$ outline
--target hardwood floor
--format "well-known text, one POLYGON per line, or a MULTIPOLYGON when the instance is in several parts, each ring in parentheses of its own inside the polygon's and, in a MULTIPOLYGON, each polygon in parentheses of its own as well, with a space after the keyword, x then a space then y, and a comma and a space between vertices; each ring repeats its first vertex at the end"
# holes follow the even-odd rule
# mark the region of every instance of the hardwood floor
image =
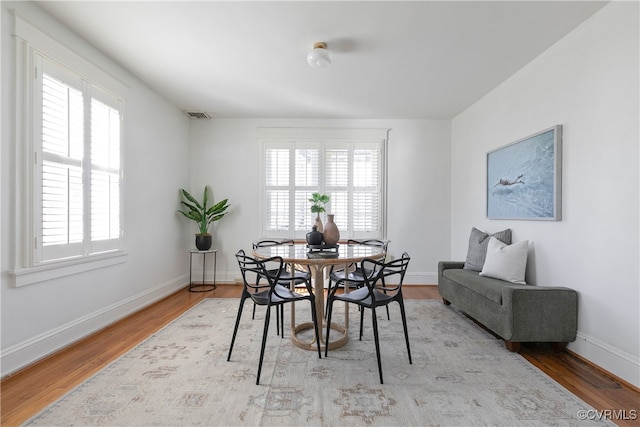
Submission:
MULTIPOLYGON (((2 380, 0 384, 1 404, 1 426, 17 426, 96 372, 205 298, 238 298, 242 287, 235 285, 219 285, 216 290, 204 293, 192 293, 184 289, 96 333, 49 357, 2 380)), ((554 353, 548 346, 532 344, 522 346, 521 355, 556 381, 599 411, 612 411, 613 421, 620 426, 640 426, 640 391, 589 364, 570 352, 554 353)), ((405 299, 440 299, 436 286, 404 286, 405 299)))

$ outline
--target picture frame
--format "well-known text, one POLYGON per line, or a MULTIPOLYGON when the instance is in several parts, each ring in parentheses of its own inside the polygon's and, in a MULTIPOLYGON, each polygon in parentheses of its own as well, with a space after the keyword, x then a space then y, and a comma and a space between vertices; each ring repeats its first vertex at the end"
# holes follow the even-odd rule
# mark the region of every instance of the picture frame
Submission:
POLYGON ((558 221, 562 220, 562 169, 562 125, 556 125, 527 137, 488 152, 486 156, 486 215, 488 219, 543 220, 558 221))

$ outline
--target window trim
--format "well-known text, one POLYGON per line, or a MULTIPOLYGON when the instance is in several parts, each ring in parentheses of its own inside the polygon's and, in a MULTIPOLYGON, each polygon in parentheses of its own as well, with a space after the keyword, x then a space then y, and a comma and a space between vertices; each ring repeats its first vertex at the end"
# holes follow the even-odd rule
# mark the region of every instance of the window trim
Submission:
MULTIPOLYGON (((390 129, 386 128, 308 128, 279 127, 275 128, 258 128, 258 138, 260 142, 260 178, 265 177, 265 162, 264 156, 266 145, 281 142, 296 142, 302 144, 313 141, 337 142, 344 143, 349 141, 356 142, 370 141, 380 144, 381 163, 380 178, 381 197, 380 206, 380 227, 381 239, 387 238, 388 162, 388 136, 390 129)), ((264 219, 265 210, 265 184, 262 180, 262 190, 260 195, 259 220, 258 226, 262 234, 266 234, 264 219)), ((292 238, 296 230, 290 230, 285 237, 283 233, 273 232, 264 237, 280 237, 292 238)), ((321 163, 325 153, 320 153, 321 163)))
POLYGON ((14 280, 14 287, 19 287, 89 271, 101 268, 124 263, 127 261, 128 253, 123 250, 114 251, 80 257, 73 259, 67 259, 60 261, 51 261, 40 265, 22 268, 14 269, 10 273, 14 280))
MULTIPOLYGON (((35 242, 37 233, 36 220, 37 197, 34 154, 35 150, 36 121, 34 115, 35 102, 34 93, 36 86, 33 75, 37 54, 70 70, 100 90, 121 100, 121 115, 125 117, 127 86, 108 73, 73 51, 19 16, 14 15, 14 37, 16 53, 15 118, 15 218, 14 246, 15 250, 14 268, 8 272, 13 281, 12 286, 18 287, 126 262, 128 255, 125 249, 123 211, 124 184, 122 166, 120 168, 121 187, 120 192, 120 247, 106 252, 83 255, 66 259, 54 260, 38 263, 35 242)), ((120 164, 123 165, 122 158, 123 150, 120 149, 120 164)))

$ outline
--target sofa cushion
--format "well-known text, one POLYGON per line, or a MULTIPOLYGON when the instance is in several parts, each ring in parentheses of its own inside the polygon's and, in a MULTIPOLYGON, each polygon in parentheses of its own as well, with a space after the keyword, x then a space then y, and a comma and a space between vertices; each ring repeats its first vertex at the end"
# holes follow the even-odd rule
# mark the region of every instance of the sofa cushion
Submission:
POLYGON ((511 244, 511 229, 507 229, 494 233, 490 235, 473 227, 470 234, 467 257, 463 268, 469 270, 480 272, 483 268, 486 256, 489 239, 492 236, 496 238, 507 245, 511 244))
POLYGON ((486 276, 511 282, 521 284, 525 284, 525 273, 528 251, 528 241, 526 240, 510 245, 506 245, 494 237, 490 237, 487 249, 486 259, 482 270, 479 274, 482 276, 486 276))
POLYGON ((510 283, 503 280, 496 279, 479 275, 479 273, 474 271, 461 269, 448 269, 443 271, 443 276, 472 291, 498 304, 502 305, 502 289, 506 286, 510 285, 510 283))

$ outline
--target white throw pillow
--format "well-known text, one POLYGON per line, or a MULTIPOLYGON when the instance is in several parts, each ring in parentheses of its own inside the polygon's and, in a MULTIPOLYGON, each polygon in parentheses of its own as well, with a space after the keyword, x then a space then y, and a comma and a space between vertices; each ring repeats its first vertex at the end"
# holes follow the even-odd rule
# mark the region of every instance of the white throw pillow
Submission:
POLYGON ((495 238, 491 237, 488 244, 485 262, 480 275, 504 280, 520 284, 526 284, 525 280, 525 273, 528 251, 528 240, 521 241, 511 245, 507 245, 495 238))

